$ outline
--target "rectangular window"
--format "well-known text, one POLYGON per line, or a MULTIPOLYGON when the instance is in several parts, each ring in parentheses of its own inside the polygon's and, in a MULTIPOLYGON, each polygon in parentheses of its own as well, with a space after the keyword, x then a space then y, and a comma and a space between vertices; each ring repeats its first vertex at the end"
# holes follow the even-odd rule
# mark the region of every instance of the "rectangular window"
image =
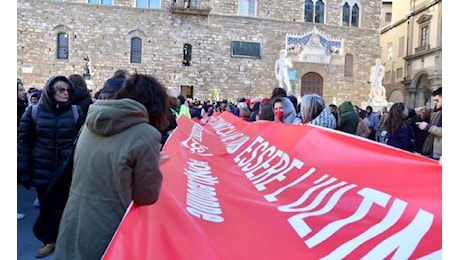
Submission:
POLYGON ((418 46, 427 46, 428 44, 429 31, 429 27, 427 26, 423 26, 425 27, 421 27, 420 34, 420 45, 418 46))
POLYGON ((346 77, 352 77, 353 75, 353 56, 350 54, 346 54, 345 56, 344 75, 346 77))
POLYGON ((88 3, 93 4, 111 5, 113 5, 113 0, 88 0, 88 3))
POLYGON ((255 0, 239 0, 238 8, 239 10, 239 15, 246 16, 255 16, 255 0))
POLYGON ((68 35, 65 33, 59 33, 57 36, 57 59, 68 59, 68 35))
POLYGON ((131 41, 131 57, 130 62, 133 63, 141 63, 142 49, 142 40, 139 38, 132 38, 131 41))
POLYGON ((159 9, 161 8, 160 4, 160 0, 136 0, 136 7, 139 8, 146 8, 155 9, 159 9))
POLYGON ((257 58, 261 58, 261 46, 260 42, 250 42, 236 41, 232 41, 231 56, 236 57, 244 57, 257 58))
POLYGON ((385 13, 385 22, 391 22, 392 18, 392 13, 388 12, 389 13, 385 13))
POLYGON ((405 41, 405 37, 403 36, 404 37, 400 37, 399 40, 398 57, 400 57, 404 56, 404 51, 405 43, 404 45, 405 41))
POLYGON ((396 78, 402 78, 402 77, 403 73, 402 75, 403 69, 401 68, 397 68, 396 73, 396 78))

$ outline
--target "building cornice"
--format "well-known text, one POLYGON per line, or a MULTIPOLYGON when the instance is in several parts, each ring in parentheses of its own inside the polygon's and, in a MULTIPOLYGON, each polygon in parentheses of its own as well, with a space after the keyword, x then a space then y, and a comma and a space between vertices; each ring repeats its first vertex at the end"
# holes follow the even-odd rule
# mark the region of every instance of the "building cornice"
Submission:
POLYGON ((433 6, 438 4, 439 3, 443 1, 441 0, 436 0, 423 7, 413 11, 406 15, 404 18, 397 21, 393 23, 391 23, 387 25, 380 30, 380 34, 382 34, 394 28, 395 28, 404 23, 412 17, 422 12, 423 12, 433 6))
POLYGON ((426 55, 434 53, 442 50, 442 47, 435 47, 437 48, 432 48, 425 51, 418 52, 415 54, 404 57, 403 58, 404 60, 408 60, 408 61, 416 59, 426 55))

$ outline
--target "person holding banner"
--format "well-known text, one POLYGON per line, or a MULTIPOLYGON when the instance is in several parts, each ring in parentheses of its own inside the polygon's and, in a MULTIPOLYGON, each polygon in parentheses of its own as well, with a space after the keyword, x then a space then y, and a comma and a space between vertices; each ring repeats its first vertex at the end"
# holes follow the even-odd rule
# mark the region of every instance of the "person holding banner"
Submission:
POLYGON ((325 103, 322 97, 317 94, 307 94, 302 97, 300 105, 301 106, 300 111, 303 125, 309 123, 311 124, 333 129, 337 128, 336 127, 336 120, 334 116, 330 111, 329 107, 326 107, 325 103))
POLYGON ((114 99, 106 100, 98 100, 91 105, 88 112, 87 118, 75 147, 73 174, 69 195, 60 223, 55 253, 55 259, 101 259, 124 215, 132 202, 140 206, 153 204, 158 200, 163 180, 160 164, 168 160, 167 156, 160 153, 161 145, 161 131, 167 127, 169 107, 167 90, 157 79, 150 75, 135 74, 128 77, 121 88, 115 95, 114 99))
POLYGON ((287 93, 285 89, 279 87, 275 87, 272 91, 272 95, 271 100, 272 108, 274 115, 274 121, 279 122, 293 124, 297 124, 301 122, 301 119, 297 117, 297 112, 292 101, 287 97, 287 93))

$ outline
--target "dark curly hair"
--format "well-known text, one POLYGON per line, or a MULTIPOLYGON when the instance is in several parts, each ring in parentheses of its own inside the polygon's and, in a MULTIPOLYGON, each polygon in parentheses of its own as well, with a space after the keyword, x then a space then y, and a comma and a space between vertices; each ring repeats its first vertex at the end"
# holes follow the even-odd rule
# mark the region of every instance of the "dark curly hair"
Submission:
POLYGON ((169 96, 165 87, 152 75, 138 74, 132 74, 124 82, 120 90, 115 95, 114 99, 118 99, 129 98, 137 101, 144 105, 148 111, 150 124, 155 127, 160 131, 166 129, 169 125, 168 117, 170 112, 170 108, 168 100, 169 96))

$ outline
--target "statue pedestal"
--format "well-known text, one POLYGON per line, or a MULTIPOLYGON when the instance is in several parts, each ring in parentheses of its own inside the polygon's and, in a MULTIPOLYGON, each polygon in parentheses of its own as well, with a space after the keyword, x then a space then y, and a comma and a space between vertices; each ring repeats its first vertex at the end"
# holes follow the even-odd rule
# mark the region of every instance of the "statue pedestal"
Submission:
POLYGON ((361 102, 361 108, 364 109, 368 106, 370 106, 372 107, 374 112, 381 111, 383 107, 387 107, 388 111, 392 104, 388 102, 385 100, 379 100, 375 101, 370 101, 372 102, 366 101, 361 102))

